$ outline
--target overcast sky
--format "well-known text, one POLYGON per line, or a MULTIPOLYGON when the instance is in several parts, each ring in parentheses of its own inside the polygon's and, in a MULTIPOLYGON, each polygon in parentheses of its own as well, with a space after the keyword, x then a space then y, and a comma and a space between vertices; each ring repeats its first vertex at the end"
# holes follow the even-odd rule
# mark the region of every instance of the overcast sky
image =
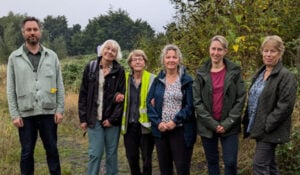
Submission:
POLYGON ((7 16, 11 10, 14 14, 26 14, 30 16, 34 16, 42 20, 48 15, 55 17, 64 15, 67 19, 70 27, 76 24, 80 24, 84 28, 88 24, 88 20, 101 15, 105 15, 111 9, 116 12, 119 8, 128 12, 130 18, 134 20, 138 19, 142 19, 143 21, 147 21, 156 32, 164 32, 163 26, 173 21, 172 17, 175 15, 175 11, 169 0, 1 0, 0 5, 0 17, 7 16))

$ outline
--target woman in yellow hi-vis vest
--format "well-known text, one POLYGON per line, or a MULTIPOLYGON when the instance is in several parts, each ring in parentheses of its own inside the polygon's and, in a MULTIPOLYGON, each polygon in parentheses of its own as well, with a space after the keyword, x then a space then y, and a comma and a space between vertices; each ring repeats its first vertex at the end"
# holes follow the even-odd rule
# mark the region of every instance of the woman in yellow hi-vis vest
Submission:
POLYGON ((124 109, 122 121, 121 132, 124 137, 124 143, 127 157, 132 175, 152 175, 152 154, 154 147, 154 141, 153 137, 151 133, 151 125, 149 119, 147 115, 146 102, 147 95, 153 81, 155 77, 155 75, 146 71, 145 69, 147 61, 147 57, 143 50, 133 50, 128 57, 128 64, 131 68, 131 72, 126 74, 126 87, 125 96, 119 94, 116 98, 116 101, 124 101, 124 109), (140 152, 142 159, 143 164, 142 167, 142 172, 139 164, 140 152))

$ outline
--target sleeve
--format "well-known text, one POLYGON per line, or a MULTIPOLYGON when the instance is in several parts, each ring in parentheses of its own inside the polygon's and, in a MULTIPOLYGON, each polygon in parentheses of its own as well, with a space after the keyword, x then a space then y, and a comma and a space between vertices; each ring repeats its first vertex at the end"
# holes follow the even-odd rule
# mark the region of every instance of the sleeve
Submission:
POLYGON ((89 64, 87 64, 83 73, 82 80, 79 92, 78 107, 79 117, 80 123, 87 122, 87 107, 88 89, 88 80, 89 64))
POLYGON ((146 102, 147 104, 147 114, 151 123, 151 124, 153 127, 157 127, 161 121, 161 117, 159 115, 157 109, 156 111, 156 106, 159 106, 158 101, 155 99, 156 95, 155 97, 156 86, 158 85, 157 80, 157 78, 155 78, 152 84, 148 93, 146 102), (152 98, 153 99, 155 100, 155 105, 154 107, 151 103, 152 98))
POLYGON ((9 110, 10 114, 12 119, 14 119, 21 116, 18 109, 17 100, 15 79, 14 68, 12 57, 13 56, 10 56, 8 61, 7 68, 7 94, 9 110))
MULTIPOLYGON (((114 104, 114 110, 110 118, 108 118, 109 122, 114 125, 119 125, 121 123, 123 111, 124 106, 124 102, 120 103, 113 102, 114 104)), ((117 87, 115 92, 116 94, 118 93, 125 94, 125 72, 123 68, 119 71, 119 78, 117 83, 117 87)), ((111 100, 115 101, 114 99, 111 100)), ((114 98, 116 97, 114 96, 113 96, 114 98)))
POLYGON ((282 78, 278 86, 279 87, 278 94, 278 99, 275 106, 273 111, 267 116, 265 128, 265 133, 269 133, 276 129, 279 125, 281 125, 284 120, 287 120, 288 117, 290 117, 293 111, 294 106, 297 95, 297 83, 293 74, 289 72, 287 72, 282 78))
POLYGON ((221 125, 224 126, 224 127, 226 131, 230 129, 233 125, 235 125, 241 121, 241 118, 245 103, 246 95, 245 85, 241 75, 241 73, 240 72, 237 76, 237 80, 235 81, 236 91, 236 97, 234 101, 233 105, 230 111, 229 112, 228 116, 225 120, 221 122, 221 125))
POLYGON ((62 75, 61 68, 58 58, 57 59, 57 63, 56 68, 57 66, 57 71, 56 75, 57 75, 56 79, 57 89, 57 105, 56 112, 59 113, 63 114, 64 110, 64 105, 65 91, 63 81, 62 75))

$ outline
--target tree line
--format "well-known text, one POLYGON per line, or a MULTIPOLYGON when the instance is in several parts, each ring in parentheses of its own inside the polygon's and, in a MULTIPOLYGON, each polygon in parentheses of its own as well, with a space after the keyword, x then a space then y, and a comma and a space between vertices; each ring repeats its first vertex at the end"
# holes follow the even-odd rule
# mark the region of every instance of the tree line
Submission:
MULTIPOLYGON (((132 50, 135 46, 140 37, 153 38, 155 33, 151 26, 145 21, 138 19, 134 21, 131 19, 126 11, 120 9, 116 11, 109 10, 106 15, 100 15, 89 20, 87 25, 83 30, 81 24, 76 24, 69 28, 66 16, 60 16, 54 17, 50 15, 41 20, 43 33, 42 39, 42 43, 57 52, 60 58, 63 58, 67 56, 82 55, 95 53, 96 47, 98 45, 104 41, 111 38, 117 40, 124 50, 132 50)), ((21 34, 20 25, 26 14, 22 15, 11 12, 6 16, 0 18, 0 62, 5 63, 11 51, 15 50, 18 47, 24 42, 21 34)))
MULTIPOLYGON (((170 43, 177 44, 183 53, 186 66, 193 72, 205 61, 208 59, 208 47, 209 41, 213 36, 218 34, 226 37, 230 45, 228 57, 242 66, 245 78, 251 75, 261 64, 260 44, 265 36, 270 35, 278 35, 285 41, 286 51, 282 61, 297 75, 298 81, 300 80, 300 0, 187 0, 170 0, 171 4, 176 10, 173 21, 165 25, 165 33, 156 33, 148 23, 140 19, 133 21, 126 11, 119 9, 116 11, 109 10, 106 15, 100 15, 91 19, 84 29, 78 24, 68 27, 66 16, 48 16, 43 19, 43 43, 57 52, 61 59, 67 56, 83 55, 94 53, 97 45, 110 38, 114 39, 119 42, 125 54, 135 48, 139 48, 144 50, 149 58, 149 64, 148 69, 155 71, 160 68, 159 57, 160 52, 164 45, 170 43)), ((24 16, 10 12, 7 16, 0 18, 0 62, 5 63, 10 52, 18 47, 23 41, 20 30, 20 23, 24 16)))

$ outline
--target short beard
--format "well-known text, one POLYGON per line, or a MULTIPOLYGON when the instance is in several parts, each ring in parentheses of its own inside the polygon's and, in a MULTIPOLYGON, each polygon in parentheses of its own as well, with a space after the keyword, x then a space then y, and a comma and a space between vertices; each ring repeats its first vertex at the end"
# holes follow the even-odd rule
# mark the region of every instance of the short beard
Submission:
POLYGON ((36 46, 39 42, 39 40, 37 39, 31 40, 33 39, 27 38, 26 40, 26 44, 27 43, 32 46, 36 46))

